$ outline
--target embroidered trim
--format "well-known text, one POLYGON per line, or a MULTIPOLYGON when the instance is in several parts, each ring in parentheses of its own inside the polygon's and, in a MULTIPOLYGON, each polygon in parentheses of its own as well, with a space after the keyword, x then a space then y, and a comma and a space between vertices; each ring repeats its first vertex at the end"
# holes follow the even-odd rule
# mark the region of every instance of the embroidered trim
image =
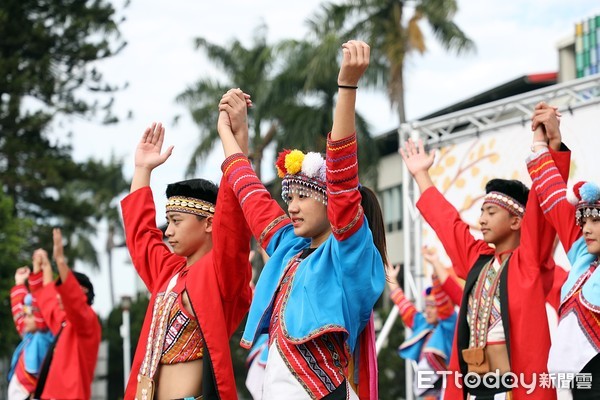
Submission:
POLYGON ((336 235, 340 235, 344 233, 353 228, 362 217, 363 213, 363 209, 361 205, 360 207, 359 205, 357 213, 353 220, 347 225, 344 227, 337 229, 336 228, 332 226, 332 232, 336 234, 336 235))
POLYGON ((232 186, 232 188, 235 192, 236 188, 236 187, 240 180, 247 178, 252 178, 256 176, 253 174, 245 174, 240 176, 235 180, 235 181, 232 186))
POLYGON ((240 202, 240 206, 244 206, 243 205, 248 198, 249 197, 254 194, 256 193, 265 192, 269 193, 268 192, 265 188, 260 188, 262 189, 257 189, 249 192, 242 198, 240 202))
POLYGON ((330 142, 329 144, 328 142, 327 150, 330 151, 339 151, 356 144, 356 140, 354 140, 349 143, 341 145, 336 147, 332 147, 330 142))
POLYGON ((300 384, 306 392, 310 395, 311 399, 317 399, 317 398, 310 390, 308 386, 304 383, 300 377, 296 372, 291 364, 288 360, 284 355, 284 353, 280 346, 279 341, 275 341, 277 351, 278 351, 281 358, 285 363, 288 369, 288 370, 300 384))
POLYGON ((248 350, 249 349, 252 347, 252 342, 250 341, 248 341, 242 338, 240 341, 240 346, 248 350))
POLYGON ((281 222, 288 218, 287 215, 283 214, 276 218, 270 223, 267 226, 260 235, 258 239, 259 244, 262 246, 262 244, 265 238, 270 231, 281 222))
POLYGON ((589 310, 595 313, 600 313, 600 307, 595 305, 591 303, 587 300, 585 298, 582 291, 580 291, 579 296, 579 298, 583 306, 584 306, 589 310))
POLYGON ((344 172, 349 170, 353 168, 358 166, 358 162, 356 160, 354 163, 346 167, 339 169, 335 170, 328 168, 327 169, 328 172, 334 174, 344 172))
POLYGON ((524 206, 514 198, 503 193, 494 191, 488 193, 484 198, 484 203, 492 203, 497 205, 505 209, 511 213, 520 217, 523 217, 525 210, 524 206))
POLYGON ((399 347, 400 350, 403 350, 411 346, 420 341, 424 337, 428 334, 434 330, 430 329, 425 329, 425 330, 421 332, 417 335, 404 341, 399 347))
POLYGON ((589 269, 580 276, 569 291, 562 300, 560 306, 559 305, 559 310, 561 310, 563 306, 579 289, 591 274, 589 269))
POLYGON ((347 189, 336 191, 329 191, 328 194, 333 196, 341 194, 350 192, 355 191, 359 189, 359 188, 358 184, 357 186, 349 189, 347 189))
POLYGON ((166 211, 177 211, 207 217, 213 216, 215 212, 215 205, 210 202, 196 198, 179 196, 172 196, 167 199, 166 207, 166 211))
POLYGON ((234 165, 239 162, 246 161, 248 160, 244 157, 245 158, 240 157, 233 160, 231 162, 226 168, 224 171, 224 173, 226 176, 230 168, 234 165))

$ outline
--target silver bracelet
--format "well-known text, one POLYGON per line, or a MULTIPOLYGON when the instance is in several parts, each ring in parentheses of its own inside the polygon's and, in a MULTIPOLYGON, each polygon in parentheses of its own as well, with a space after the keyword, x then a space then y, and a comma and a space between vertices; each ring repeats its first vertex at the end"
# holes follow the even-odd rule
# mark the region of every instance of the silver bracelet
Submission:
POLYGON ((531 146, 530 148, 532 152, 535 152, 535 147, 538 146, 548 147, 548 143, 547 143, 544 141, 534 141, 531 146))

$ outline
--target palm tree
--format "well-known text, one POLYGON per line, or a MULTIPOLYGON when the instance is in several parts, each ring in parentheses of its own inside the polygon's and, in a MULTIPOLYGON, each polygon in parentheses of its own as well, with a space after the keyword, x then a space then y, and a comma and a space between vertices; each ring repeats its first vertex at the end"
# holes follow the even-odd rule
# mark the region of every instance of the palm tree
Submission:
MULTIPOLYGON (((253 161, 257 175, 261 177, 261 168, 265 149, 273 143, 278 150, 282 146, 306 150, 323 151, 327 132, 331 129, 338 68, 336 56, 339 52, 340 39, 333 40, 333 34, 316 44, 303 41, 286 40, 274 46, 267 45, 265 36, 266 28, 262 26, 256 30, 252 47, 246 49, 237 39, 226 47, 213 44, 201 38, 196 40, 196 46, 205 50, 209 58, 225 73, 228 84, 209 79, 202 79, 179 95, 176 100, 188 106, 194 121, 200 128, 201 139, 188 166, 187 175, 193 174, 199 162, 210 153, 218 139, 216 128, 216 106, 223 93, 231 87, 239 87, 252 95, 253 107, 249 112, 250 134, 250 157, 253 161)), ((376 148, 372 145, 363 148, 364 166, 376 165, 376 148)), ((370 140, 367 124, 360 114, 357 118, 358 131, 365 137, 365 142, 370 140)))
POLYGON ((273 117, 274 109, 283 107, 283 103, 291 97, 291 92, 272 92, 272 72, 276 66, 272 48, 266 43, 266 26, 261 26, 256 29, 252 47, 246 49, 239 40, 235 40, 225 47, 211 43, 202 38, 197 38, 195 42, 197 49, 203 49, 211 60, 225 74, 226 83, 206 78, 198 81, 179 95, 177 101, 187 106, 194 121, 200 129, 200 143, 193 153, 185 175, 193 175, 201 161, 211 152, 219 137, 216 129, 218 116, 217 105, 223 94, 231 87, 239 87, 252 95, 253 107, 250 116, 251 155, 258 175, 260 177, 264 149, 273 141, 279 128, 277 119, 273 117))
POLYGON ((464 52, 474 50, 475 45, 453 21, 454 16, 458 9, 457 0, 347 0, 341 4, 327 3, 309 22, 312 32, 318 36, 331 32, 340 32, 344 38, 364 38, 371 46, 372 61, 368 77, 370 84, 378 87, 385 86, 392 106, 395 106, 401 123, 406 121, 404 97, 404 62, 406 56, 415 51, 422 54, 426 51, 425 37, 418 23, 423 19, 428 22, 436 38, 446 50, 454 51, 459 55, 464 52), (412 10, 412 17, 405 18, 406 9, 412 10))

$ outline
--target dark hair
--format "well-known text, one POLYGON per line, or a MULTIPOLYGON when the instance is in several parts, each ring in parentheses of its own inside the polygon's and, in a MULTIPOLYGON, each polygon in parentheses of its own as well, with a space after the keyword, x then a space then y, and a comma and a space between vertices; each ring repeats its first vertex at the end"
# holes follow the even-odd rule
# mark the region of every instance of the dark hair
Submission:
POLYGON ((169 198, 175 196, 190 197, 206 201, 216 205, 218 190, 218 186, 212 182, 204 179, 196 178, 198 179, 191 179, 169 184, 166 189, 166 197, 169 198))
POLYGON ((94 292, 94 288, 89 278, 84 274, 79 272, 73 271, 73 273, 79 284, 79 285, 84 287, 88 290, 87 294, 86 292, 87 300, 88 305, 92 305, 94 300, 95 295, 94 292))
POLYGON ((513 198, 518 201, 521 205, 526 206, 527 201, 529 193, 529 188, 520 181, 518 180, 494 179, 488 181, 485 188, 486 194, 493 191, 502 193, 507 195, 513 198))
POLYGON ((362 197, 361 201, 361 205, 368 222, 371 231, 373 236, 373 240, 375 245, 379 251, 385 266, 387 266, 388 261, 387 256, 387 251, 385 231, 382 212, 377 196, 371 189, 361 185, 359 190, 362 197))

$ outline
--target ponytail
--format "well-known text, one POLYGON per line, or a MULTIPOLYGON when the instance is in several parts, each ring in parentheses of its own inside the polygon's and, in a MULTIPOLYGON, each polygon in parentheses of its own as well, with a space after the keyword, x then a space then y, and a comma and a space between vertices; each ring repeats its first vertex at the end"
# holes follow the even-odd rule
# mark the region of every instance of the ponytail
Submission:
POLYGON ((364 186, 360 185, 359 190, 361 194, 361 205, 368 222, 371 231, 373 236, 373 240, 376 247, 379 251, 384 265, 388 265, 386 239, 382 211, 376 194, 370 189, 364 186))

